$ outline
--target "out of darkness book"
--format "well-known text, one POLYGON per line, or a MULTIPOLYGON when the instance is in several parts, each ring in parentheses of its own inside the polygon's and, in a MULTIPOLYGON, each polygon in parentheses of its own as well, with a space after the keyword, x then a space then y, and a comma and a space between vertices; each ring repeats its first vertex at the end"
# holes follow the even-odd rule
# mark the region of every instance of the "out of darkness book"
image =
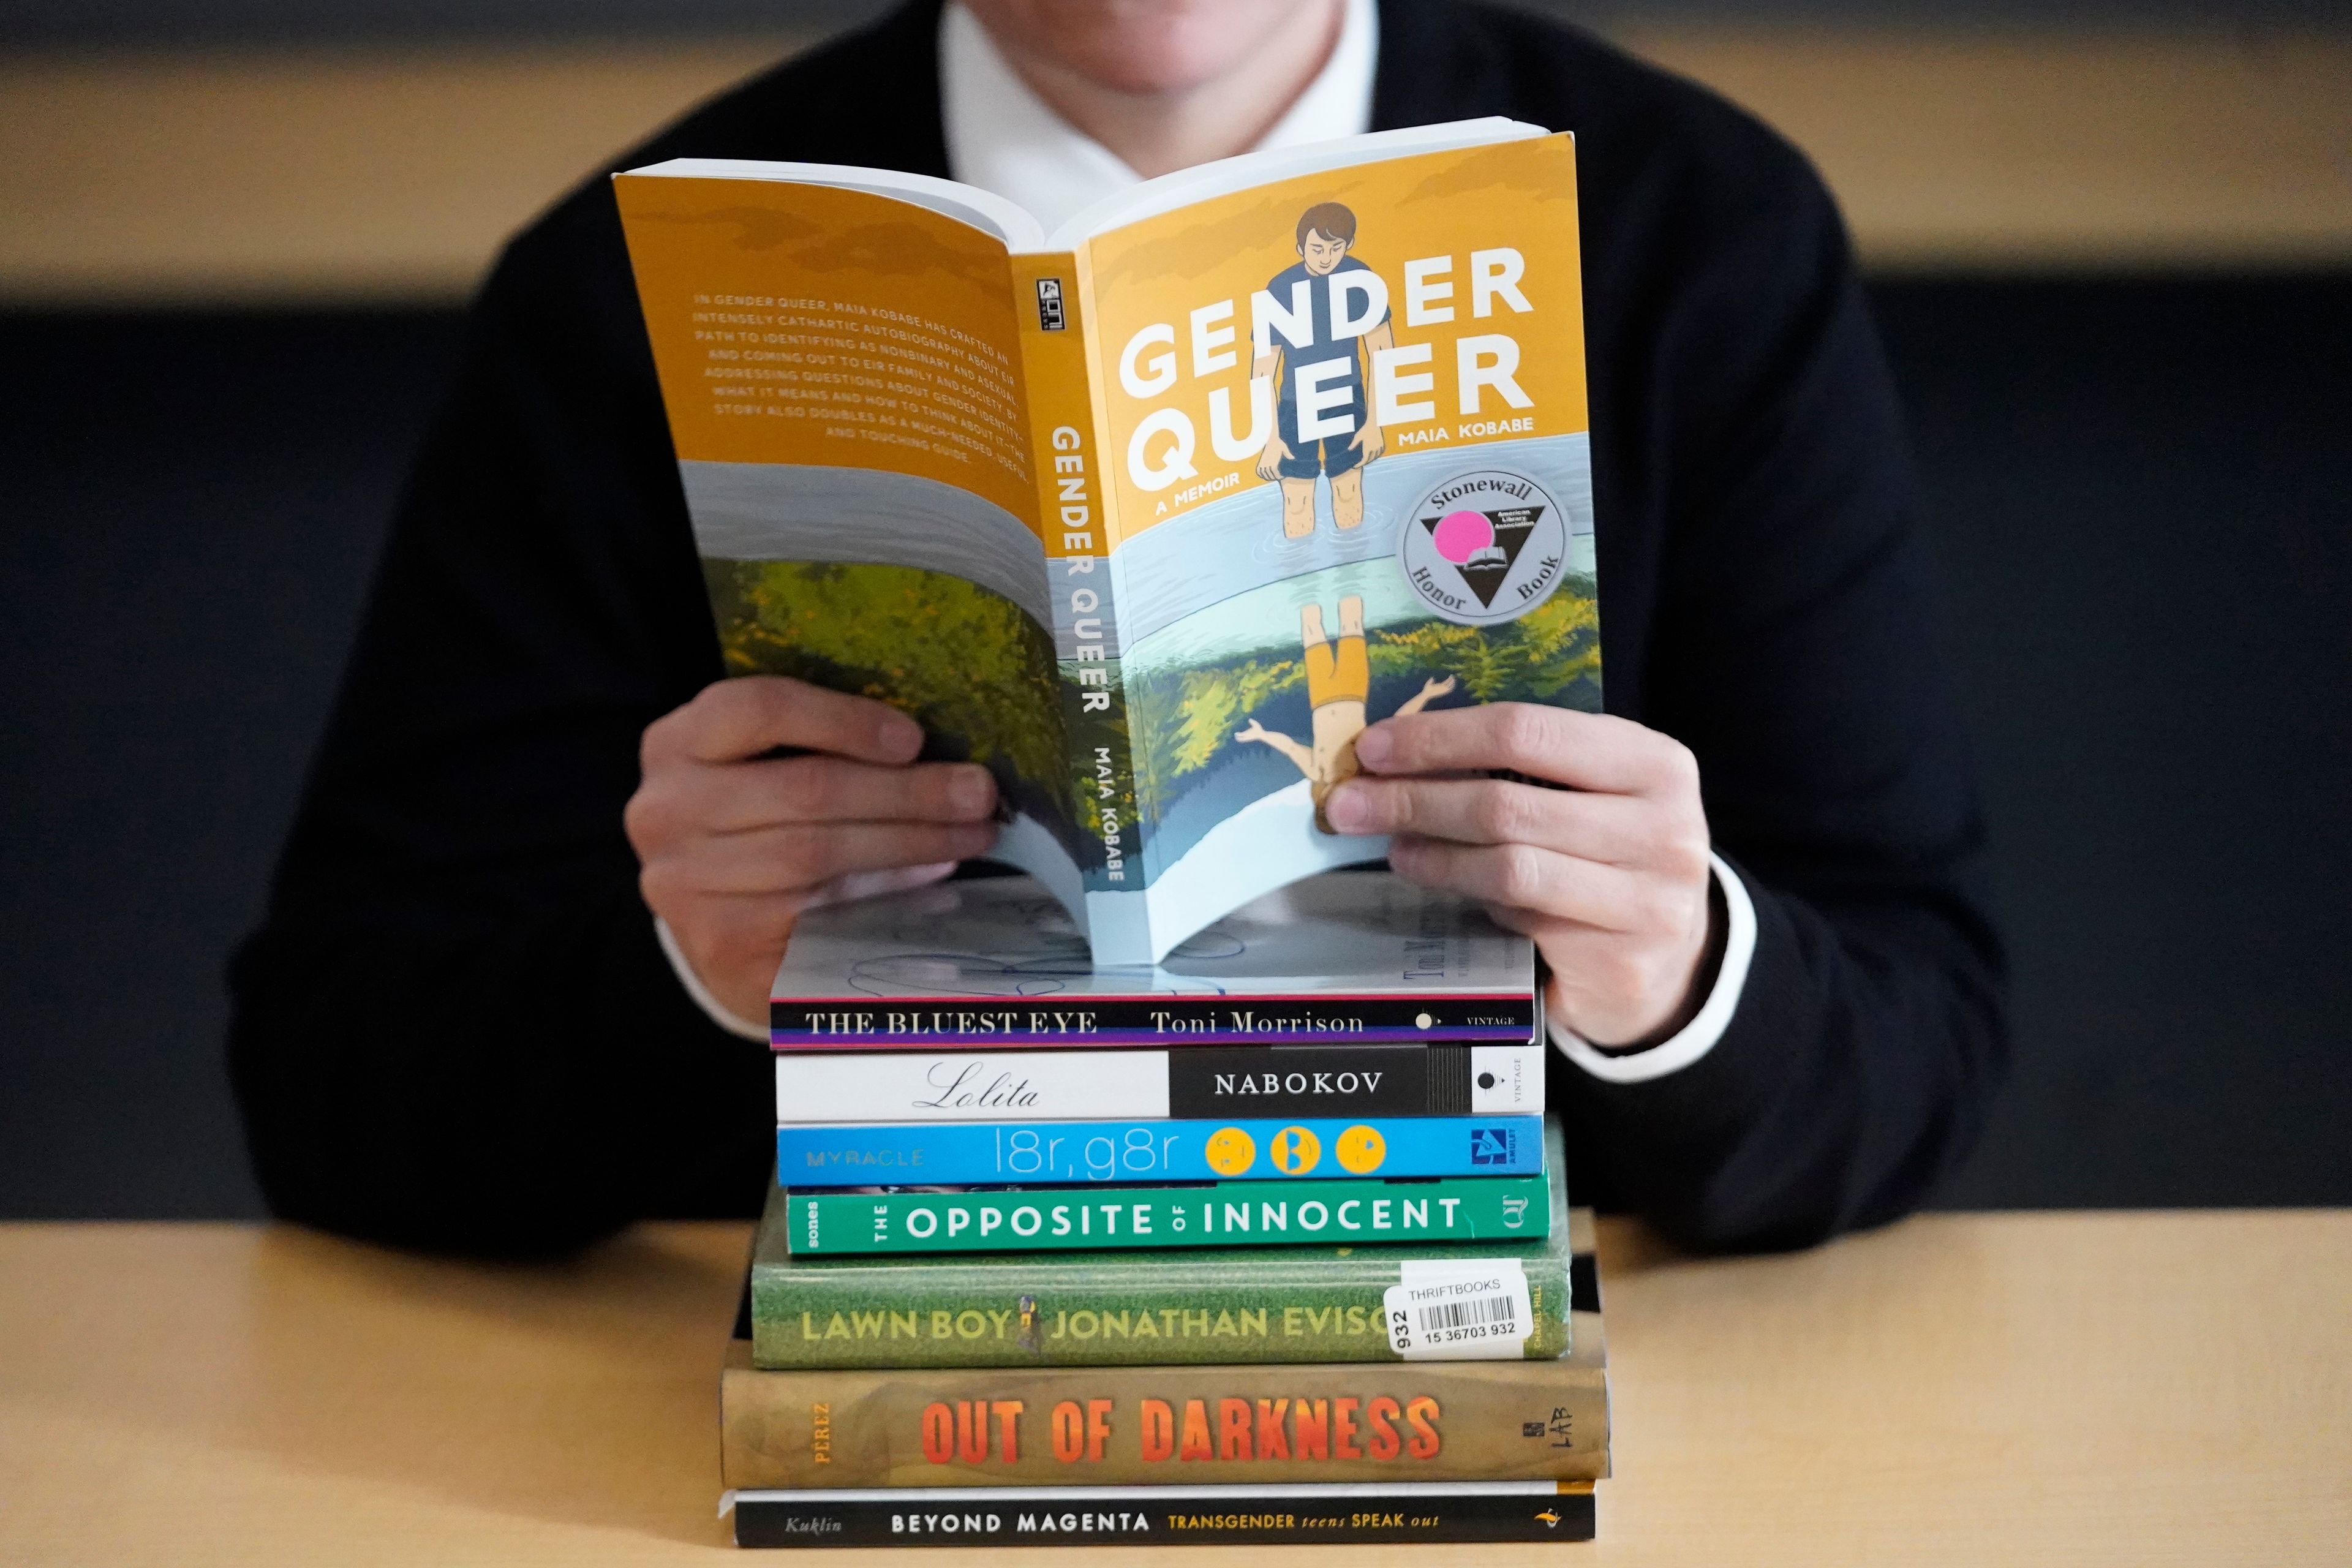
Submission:
POLYGON ((994 773, 1010 816, 994 855, 1040 879, 1106 964, 1151 964, 1222 912, 1321 868, 1382 858, 1385 841, 1324 831, 1323 803, 1355 769, 1354 739, 1368 723, 1423 708, 1512 700, 1599 710, 1601 678, 1574 142, 1570 136, 1490 118, 1252 154, 1141 183, 1047 233, 1014 204, 959 183, 870 168, 681 159, 615 176, 615 194, 726 669, 793 677, 890 701, 922 722, 934 757, 975 760, 994 773))
MULTIPOLYGON (((1524 1242, 1267 1247, 924 1256, 795 1254, 790 1194, 772 1187, 755 1245, 751 1286, 754 1356, 761 1368, 953 1368, 1480 1359, 1552 1361, 1569 1351, 1571 1239, 1564 1230, 1524 1242)), ((1546 1177, 1551 1211, 1568 1212, 1557 1121, 1547 1128, 1546 1177)))
POLYGON ((776 1489, 1169 1484, 1260 1485, 1294 1482, 1591 1481, 1609 1475, 1610 1424, 1604 1335, 1590 1210, 1569 1215, 1570 1350, 1549 1361, 1223 1363, 1188 1365, 866 1368, 780 1371, 755 1368, 749 1303, 721 1379, 722 1481, 729 1488, 776 1489))

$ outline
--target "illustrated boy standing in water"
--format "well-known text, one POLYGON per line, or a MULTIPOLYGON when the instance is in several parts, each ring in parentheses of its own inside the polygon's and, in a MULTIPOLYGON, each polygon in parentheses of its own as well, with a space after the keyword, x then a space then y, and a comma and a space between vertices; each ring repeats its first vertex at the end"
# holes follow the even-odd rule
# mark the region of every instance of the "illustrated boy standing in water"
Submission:
POLYGON ((1363 521, 1362 466, 1380 457, 1385 440, 1366 396, 1364 370, 1370 353, 1394 347, 1390 314, 1384 307, 1376 324, 1341 337, 1334 330, 1345 312, 1368 308, 1369 296, 1335 282, 1348 272, 1372 270, 1349 254, 1356 235, 1356 216, 1344 205, 1327 202, 1308 207, 1297 225, 1296 242, 1300 260, 1271 279, 1266 290, 1280 308, 1290 310, 1300 283, 1309 302, 1310 341, 1301 347, 1273 329, 1253 364, 1252 378, 1274 376, 1276 397, 1274 427, 1255 470, 1261 479, 1280 479, 1286 538, 1305 538, 1314 531, 1316 479, 1319 473, 1329 478, 1334 523, 1344 531, 1363 521), (1300 418, 1302 385, 1309 413, 1303 431, 1300 418))
MULTIPOLYGON (((1327 833, 1333 831, 1323 809, 1332 789, 1360 771, 1355 751, 1357 738, 1366 727, 1370 674, 1360 597, 1350 595, 1339 601, 1339 637, 1336 644, 1328 639, 1319 604, 1301 608, 1301 634, 1311 713, 1312 745, 1303 745, 1287 735, 1267 731, 1255 717, 1235 737, 1237 742, 1265 744, 1289 759, 1309 781, 1318 827, 1327 833)), ((1452 676, 1425 681, 1422 691, 1399 707, 1395 717, 1415 714, 1431 701, 1452 691, 1456 682, 1452 676)))

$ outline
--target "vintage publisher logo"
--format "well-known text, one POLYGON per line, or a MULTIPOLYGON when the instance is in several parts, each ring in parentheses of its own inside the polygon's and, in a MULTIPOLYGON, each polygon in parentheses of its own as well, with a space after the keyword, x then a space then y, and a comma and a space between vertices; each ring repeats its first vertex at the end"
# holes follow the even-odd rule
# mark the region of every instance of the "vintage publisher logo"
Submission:
POLYGON ((1442 618, 1459 624, 1483 626, 1515 620, 1541 604, 1560 584, 1567 563, 1568 537, 1564 514, 1549 494, 1530 478, 1507 469, 1486 469, 1451 478, 1431 490, 1407 518, 1398 546, 1399 565, 1418 596, 1442 618))
POLYGON ((1061 280, 1055 278, 1040 278, 1035 281, 1040 330, 1050 331, 1064 331, 1066 324, 1061 280))

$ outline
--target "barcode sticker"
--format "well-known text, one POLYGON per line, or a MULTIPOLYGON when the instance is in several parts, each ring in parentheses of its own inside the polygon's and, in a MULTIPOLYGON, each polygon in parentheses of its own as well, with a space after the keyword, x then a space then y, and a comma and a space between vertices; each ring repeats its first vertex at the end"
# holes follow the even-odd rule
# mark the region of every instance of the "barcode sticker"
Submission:
POLYGON ((1517 1258, 1471 1261, 1412 1260, 1400 1264, 1401 1282, 1384 1291, 1383 1312, 1391 1349, 1405 1360, 1519 1359, 1533 1330, 1531 1295, 1524 1269, 1517 1258))

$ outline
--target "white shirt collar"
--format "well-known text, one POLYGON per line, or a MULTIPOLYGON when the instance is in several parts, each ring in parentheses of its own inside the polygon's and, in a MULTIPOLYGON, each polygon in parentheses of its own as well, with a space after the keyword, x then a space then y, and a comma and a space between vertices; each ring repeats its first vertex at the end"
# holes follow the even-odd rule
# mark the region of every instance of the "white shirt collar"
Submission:
MULTIPOLYGON (((943 9, 939 39, 943 126, 952 177, 1013 201, 1034 216, 1047 231, 1090 204, 1137 184, 1142 178, 1117 155, 1057 115, 1007 63, 980 23, 959 3, 943 9)), ((1267 150, 1338 139, 1369 131, 1379 37, 1375 0, 1347 0, 1341 32, 1325 66, 1253 150, 1267 150)))

